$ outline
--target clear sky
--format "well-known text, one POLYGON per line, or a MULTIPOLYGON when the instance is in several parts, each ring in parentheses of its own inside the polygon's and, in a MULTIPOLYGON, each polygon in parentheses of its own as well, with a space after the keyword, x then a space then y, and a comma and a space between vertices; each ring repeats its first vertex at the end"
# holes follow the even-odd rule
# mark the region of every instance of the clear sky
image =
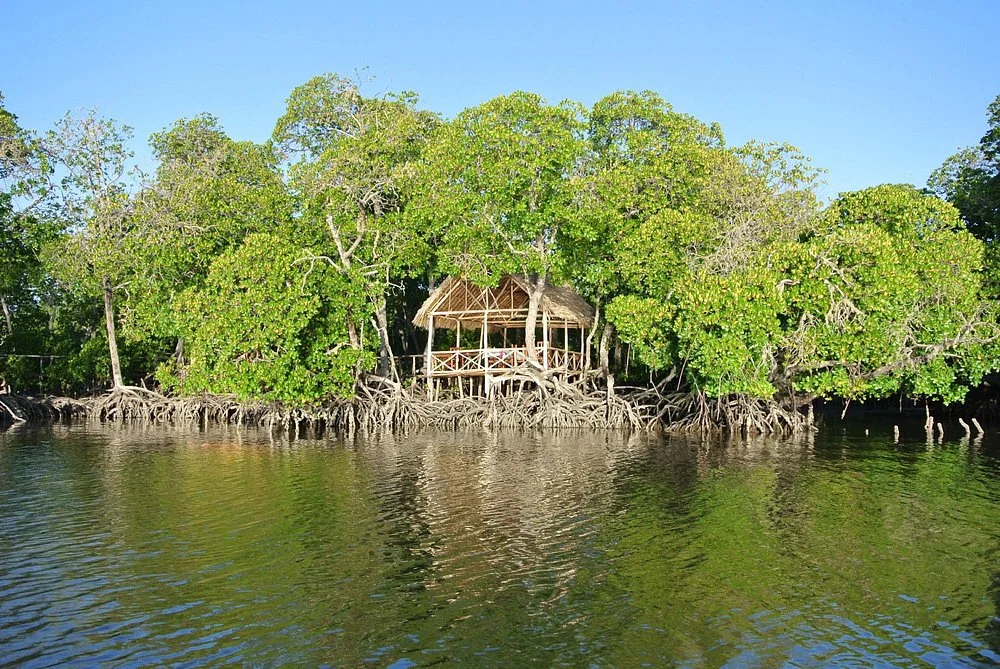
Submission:
POLYGON ((681 111, 721 124, 731 144, 756 139, 791 142, 829 172, 824 196, 885 182, 924 183, 929 173, 958 147, 975 143, 985 130, 985 107, 1000 91, 1000 1, 807 0, 668 2, 397 2, 309 0, 270 3, 241 0, 190 2, 1 0, 0 5, 0 85, 8 107, 28 127, 47 130, 65 111, 89 106, 136 128, 136 150, 147 155, 146 138, 178 118, 206 111, 219 116, 232 137, 262 141, 268 136, 290 90, 315 74, 368 69, 381 89, 418 91, 424 106, 448 116, 499 94, 521 89, 540 93, 552 102, 568 97, 589 104, 615 89, 654 89, 681 111))

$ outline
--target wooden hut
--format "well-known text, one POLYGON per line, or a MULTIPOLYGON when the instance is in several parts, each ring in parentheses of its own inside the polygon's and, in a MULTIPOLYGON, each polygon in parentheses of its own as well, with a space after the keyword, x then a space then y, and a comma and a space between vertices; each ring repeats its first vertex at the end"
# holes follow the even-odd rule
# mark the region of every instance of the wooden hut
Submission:
MULTIPOLYGON (((428 343, 425 358, 425 373, 428 379, 481 376, 486 378, 488 388, 490 377, 508 374, 529 363, 523 339, 528 313, 529 295, 523 279, 513 275, 504 277, 495 288, 481 288, 459 278, 449 277, 428 297, 414 318, 414 324, 428 330, 428 343), (455 330, 453 345, 444 350, 436 350, 434 342, 435 330, 455 330)), ((561 370, 567 373, 580 373, 584 370, 586 331, 594 322, 594 309, 573 288, 546 286, 540 302, 535 347, 541 369, 561 370)))

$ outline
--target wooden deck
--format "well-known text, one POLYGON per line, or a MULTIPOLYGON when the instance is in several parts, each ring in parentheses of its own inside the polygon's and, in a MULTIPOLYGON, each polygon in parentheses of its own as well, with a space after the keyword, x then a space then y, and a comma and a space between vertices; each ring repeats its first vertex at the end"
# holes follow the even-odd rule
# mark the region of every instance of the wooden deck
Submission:
MULTIPOLYGON (((464 349, 432 352, 429 374, 433 378, 496 375, 508 373, 527 363, 527 355, 524 347, 507 347, 509 348, 464 349)), ((583 372, 584 358, 583 353, 538 345, 536 349, 545 369, 564 369, 568 372, 583 372)))

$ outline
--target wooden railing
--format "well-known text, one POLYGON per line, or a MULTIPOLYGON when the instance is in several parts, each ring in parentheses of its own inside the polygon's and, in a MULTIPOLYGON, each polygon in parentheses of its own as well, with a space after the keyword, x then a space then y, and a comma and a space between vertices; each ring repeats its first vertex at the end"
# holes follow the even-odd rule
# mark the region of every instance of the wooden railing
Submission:
MULTIPOLYGON (((471 349, 459 349, 447 351, 434 351, 431 355, 430 377, 465 376, 477 376, 487 374, 502 374, 515 369, 528 362, 527 354, 523 347, 509 347, 505 348, 471 349)), ((536 349, 545 367, 550 369, 563 368, 571 372, 583 371, 585 357, 579 352, 540 346, 536 349)))
POLYGON ((548 363, 547 367, 550 369, 559 368, 564 368, 570 371, 582 371, 584 366, 584 354, 578 351, 572 351, 552 348, 550 347, 545 352, 545 358, 548 363))

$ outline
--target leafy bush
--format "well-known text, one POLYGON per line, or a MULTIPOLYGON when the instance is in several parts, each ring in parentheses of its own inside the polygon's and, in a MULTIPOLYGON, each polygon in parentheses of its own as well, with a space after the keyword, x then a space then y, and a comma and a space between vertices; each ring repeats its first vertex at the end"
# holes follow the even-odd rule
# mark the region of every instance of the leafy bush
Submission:
POLYGON ((185 336, 186 363, 178 366, 175 360, 162 365, 156 374, 164 385, 184 394, 204 392, 232 394, 241 399, 269 399, 298 404, 319 402, 331 396, 349 397, 353 394, 356 370, 372 366, 372 353, 348 346, 347 320, 367 311, 367 302, 344 275, 332 270, 327 262, 275 235, 255 234, 248 237, 240 248, 222 253, 213 261, 203 288, 186 290, 177 301, 176 314, 185 336))

